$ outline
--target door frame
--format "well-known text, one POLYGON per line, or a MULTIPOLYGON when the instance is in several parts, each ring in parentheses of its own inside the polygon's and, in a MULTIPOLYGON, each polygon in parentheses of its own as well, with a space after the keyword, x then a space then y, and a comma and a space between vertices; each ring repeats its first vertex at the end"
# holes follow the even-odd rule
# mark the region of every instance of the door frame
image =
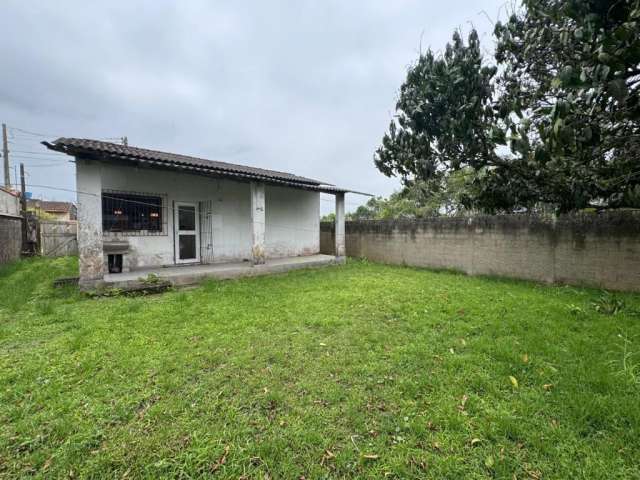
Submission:
POLYGON ((174 204, 174 216, 173 220, 174 232, 174 246, 175 244, 174 260, 176 264, 195 263, 200 263, 201 259, 200 252, 200 230, 199 209, 198 202, 176 202, 174 204), (196 240, 195 251, 196 258, 184 259, 179 259, 180 252, 179 248, 179 235, 181 234, 194 235, 196 240), (194 208, 195 216, 194 222, 195 230, 179 230, 179 210, 180 206, 188 206, 194 208))

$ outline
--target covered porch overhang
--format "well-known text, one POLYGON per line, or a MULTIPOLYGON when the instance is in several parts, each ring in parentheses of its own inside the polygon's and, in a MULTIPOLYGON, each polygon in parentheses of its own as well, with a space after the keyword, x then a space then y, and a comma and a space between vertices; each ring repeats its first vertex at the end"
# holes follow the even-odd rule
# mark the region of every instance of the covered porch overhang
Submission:
MULTIPOLYGON (((252 260, 254 265, 260 265, 266 262, 265 250, 266 212, 265 201, 265 183, 261 182, 251 182, 251 217, 252 239, 252 260)), ((324 193, 332 193, 335 197, 335 256, 338 261, 342 262, 346 257, 345 234, 345 195, 349 190, 334 188, 331 190, 324 190, 324 193)), ((353 192, 365 195, 359 192, 353 192)))

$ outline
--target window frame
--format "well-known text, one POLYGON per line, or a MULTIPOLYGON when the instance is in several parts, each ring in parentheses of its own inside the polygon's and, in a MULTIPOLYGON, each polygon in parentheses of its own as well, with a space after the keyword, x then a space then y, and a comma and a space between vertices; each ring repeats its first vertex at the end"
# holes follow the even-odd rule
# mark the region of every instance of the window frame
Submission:
POLYGON ((121 190, 107 189, 103 189, 101 196, 101 213, 104 218, 104 204, 105 196, 116 196, 120 195, 146 197, 156 197, 160 199, 160 230, 141 229, 133 230, 113 230, 105 228, 105 219, 102 217, 102 222, 103 236, 111 237, 134 236, 167 236, 167 230, 168 215, 167 208, 167 195, 162 193, 121 190))

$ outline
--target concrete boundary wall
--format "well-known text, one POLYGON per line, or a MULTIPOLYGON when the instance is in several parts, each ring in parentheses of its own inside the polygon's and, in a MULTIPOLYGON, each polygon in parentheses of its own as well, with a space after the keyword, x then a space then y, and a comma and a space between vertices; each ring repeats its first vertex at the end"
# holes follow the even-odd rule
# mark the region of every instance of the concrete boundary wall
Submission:
POLYGON ((19 217, 0 214, 0 265, 18 260, 20 258, 22 242, 22 219, 19 217))
MULTIPOLYGON (((560 216, 554 219, 527 215, 481 216, 469 218, 453 218, 441 217, 419 220, 359 221, 346 223, 346 255, 391 264, 402 264, 440 269, 454 269, 473 275, 492 275, 540 281, 592 286, 616 290, 640 291, 640 212, 628 211, 560 216)), ((332 223, 321 223, 321 253, 334 254, 334 228, 332 223)))

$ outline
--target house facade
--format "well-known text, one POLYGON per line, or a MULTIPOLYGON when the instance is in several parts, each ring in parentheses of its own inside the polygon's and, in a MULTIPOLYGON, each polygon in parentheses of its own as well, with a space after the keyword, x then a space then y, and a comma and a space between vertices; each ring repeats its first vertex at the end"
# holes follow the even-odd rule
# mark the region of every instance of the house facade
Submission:
MULTIPOLYGON (((330 193, 336 196, 337 231, 344 231, 344 196, 347 190, 291 174, 91 140, 60 138, 46 147, 75 156, 78 203, 78 242, 81 286, 90 287, 100 283, 105 275, 163 266, 247 262, 258 266, 267 259, 304 256, 320 253, 320 192, 330 193)), ((344 232, 336 255, 344 258, 344 232)))

